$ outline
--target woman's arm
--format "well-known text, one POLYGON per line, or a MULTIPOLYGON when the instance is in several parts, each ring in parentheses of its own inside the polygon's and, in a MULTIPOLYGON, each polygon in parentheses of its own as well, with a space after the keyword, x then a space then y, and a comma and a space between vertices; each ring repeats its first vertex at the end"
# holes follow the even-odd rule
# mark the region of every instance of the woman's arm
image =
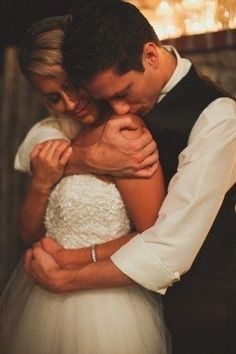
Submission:
MULTIPOLYGON (((133 177, 129 178, 125 177, 115 177, 114 180, 120 192, 128 213, 134 225, 137 232, 141 232, 150 227, 154 224, 158 216, 159 210, 166 194, 162 169, 160 164, 158 162, 158 167, 154 175, 148 178, 139 178, 133 177)), ((144 128, 144 123, 140 118, 136 117, 138 128, 132 131, 128 130, 123 131, 123 134, 129 139, 137 138, 142 132, 144 128)))
MULTIPOLYGON (((92 255, 92 248, 88 247, 77 249, 65 249, 60 245, 56 241, 49 237, 45 237, 40 240, 38 247, 40 247, 54 258, 61 268, 68 269, 84 266, 92 262, 93 262, 92 255)), ((125 235, 102 244, 96 245, 96 257, 97 261, 109 258, 116 251, 130 240, 136 233, 135 232, 125 235)))
POLYGON ((44 235, 44 228, 43 224, 48 198, 54 185, 58 182, 63 175, 64 171, 64 167, 70 156, 72 148, 68 147, 69 143, 65 141, 52 140, 38 145, 34 148, 30 156, 32 169, 32 179, 24 202, 20 211, 20 232, 23 242, 27 247, 44 235))

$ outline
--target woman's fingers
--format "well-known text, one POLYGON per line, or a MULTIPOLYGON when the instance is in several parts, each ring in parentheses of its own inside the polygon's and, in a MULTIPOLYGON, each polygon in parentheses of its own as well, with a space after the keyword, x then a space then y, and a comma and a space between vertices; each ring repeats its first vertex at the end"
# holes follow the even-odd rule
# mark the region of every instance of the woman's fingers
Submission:
POLYGON ((70 142, 66 140, 58 140, 54 139, 56 140, 49 140, 37 145, 36 146, 31 153, 30 158, 35 158, 33 157, 40 156, 41 159, 42 158, 53 159, 51 158, 59 159, 61 154, 70 144, 70 142))
POLYGON ((72 147, 67 147, 62 153, 60 157, 60 160, 59 160, 62 165, 64 166, 68 161, 71 156, 72 152, 72 147))
POLYGON ((41 144, 37 144, 33 149, 30 154, 30 159, 32 159, 36 157, 43 148, 45 146, 41 144))

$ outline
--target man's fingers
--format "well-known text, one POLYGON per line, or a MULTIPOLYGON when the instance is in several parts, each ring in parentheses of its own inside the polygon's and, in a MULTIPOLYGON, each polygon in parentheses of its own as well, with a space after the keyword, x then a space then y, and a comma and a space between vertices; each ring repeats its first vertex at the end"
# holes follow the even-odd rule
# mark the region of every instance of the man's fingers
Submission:
POLYGON ((29 271, 31 263, 33 258, 33 254, 32 249, 28 249, 25 253, 24 258, 24 266, 27 271, 29 271))
POLYGON ((58 293, 59 291, 58 284, 58 280, 60 280, 61 272, 60 267, 51 255, 47 253, 40 247, 37 246, 33 249, 27 250, 24 256, 24 266, 26 270, 34 282, 47 290, 52 291, 58 293))
POLYGON ((54 266, 55 265, 55 261, 53 257, 49 254, 46 252, 41 248, 40 248, 37 247, 32 250, 33 254, 34 257, 38 264, 42 266, 44 269, 44 267, 46 268, 50 266, 54 266))
POLYGON ((41 243, 43 250, 52 255, 52 256, 60 250, 64 248, 51 238, 49 237, 44 237, 41 242, 41 243))
POLYGON ((113 119, 109 119, 109 120, 106 124, 106 129, 113 133, 117 133, 123 130, 124 129, 137 129, 138 126, 136 122, 133 120, 131 115, 126 115, 124 116, 120 116, 118 117, 113 119))
POLYGON ((150 168, 150 166, 154 166, 152 165, 156 164, 158 168, 159 162, 159 158, 158 154, 154 153, 153 154, 148 156, 138 165, 138 169, 150 168))
MULTIPOLYGON (((118 142, 120 147, 122 147, 122 151, 124 151, 128 154, 132 154, 134 153, 142 150, 150 144, 153 144, 151 145, 153 148, 154 144, 156 147, 156 144, 153 139, 152 136, 149 131, 145 128, 143 128, 143 132, 139 137, 132 139, 128 139, 124 137, 118 141, 118 139, 116 143, 118 142)), ((121 134, 119 134, 119 136, 124 136, 121 134)))
POLYGON ((159 155, 157 150, 155 147, 155 142, 154 144, 150 143, 150 144, 146 146, 143 150, 139 151, 134 154, 130 156, 130 167, 136 169, 141 169, 145 167, 153 164, 159 161, 159 155))
POLYGON ((133 176, 144 178, 149 178, 151 177, 157 172, 158 168, 158 164, 153 164, 152 166, 148 167, 145 168, 135 172, 134 174, 133 172, 133 176))
POLYGON ((117 118, 109 119, 107 123, 106 124, 102 137, 102 141, 107 143, 112 144, 121 149, 121 151, 127 152, 127 153, 135 151, 133 147, 129 144, 130 140, 125 137, 122 133, 123 130, 135 130, 140 127, 137 123, 132 117, 132 115, 126 115, 128 116, 124 116, 117 118))
POLYGON ((145 157, 149 156, 153 154, 156 154, 157 158, 159 156, 157 148, 157 146, 156 142, 152 140, 150 143, 145 146, 142 150, 142 152, 145 157))
POLYGON ((37 247, 40 247, 41 244, 40 241, 35 241, 37 242, 34 242, 31 248, 33 249, 37 247))
POLYGON ((136 149, 137 151, 142 149, 146 147, 146 146, 152 142, 153 142, 153 139, 151 134, 148 129, 144 128, 143 129, 143 134, 137 138, 132 141, 132 143, 136 149))

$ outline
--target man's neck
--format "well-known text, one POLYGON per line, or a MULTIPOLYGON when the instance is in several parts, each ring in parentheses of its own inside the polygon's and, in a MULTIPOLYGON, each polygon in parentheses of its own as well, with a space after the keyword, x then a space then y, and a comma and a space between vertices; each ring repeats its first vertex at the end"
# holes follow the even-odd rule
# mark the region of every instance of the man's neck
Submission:
POLYGON ((159 61, 160 59, 159 72, 161 73, 162 79, 162 88, 166 87, 165 86, 172 76, 176 68, 177 64, 177 60, 175 56, 172 52, 169 52, 166 48, 162 47, 159 50, 159 61))

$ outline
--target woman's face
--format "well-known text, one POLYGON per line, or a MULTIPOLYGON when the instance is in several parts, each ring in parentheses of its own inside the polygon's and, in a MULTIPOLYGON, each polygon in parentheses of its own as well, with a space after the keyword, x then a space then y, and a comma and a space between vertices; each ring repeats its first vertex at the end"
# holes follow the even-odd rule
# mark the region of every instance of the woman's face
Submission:
POLYGON ((76 92, 69 87, 59 79, 46 77, 36 74, 32 74, 31 80, 33 84, 38 91, 41 95, 44 102, 48 109, 58 113, 63 113, 85 125, 89 125, 95 123, 98 119, 99 114, 97 105, 94 100, 85 89, 78 89, 76 92))

